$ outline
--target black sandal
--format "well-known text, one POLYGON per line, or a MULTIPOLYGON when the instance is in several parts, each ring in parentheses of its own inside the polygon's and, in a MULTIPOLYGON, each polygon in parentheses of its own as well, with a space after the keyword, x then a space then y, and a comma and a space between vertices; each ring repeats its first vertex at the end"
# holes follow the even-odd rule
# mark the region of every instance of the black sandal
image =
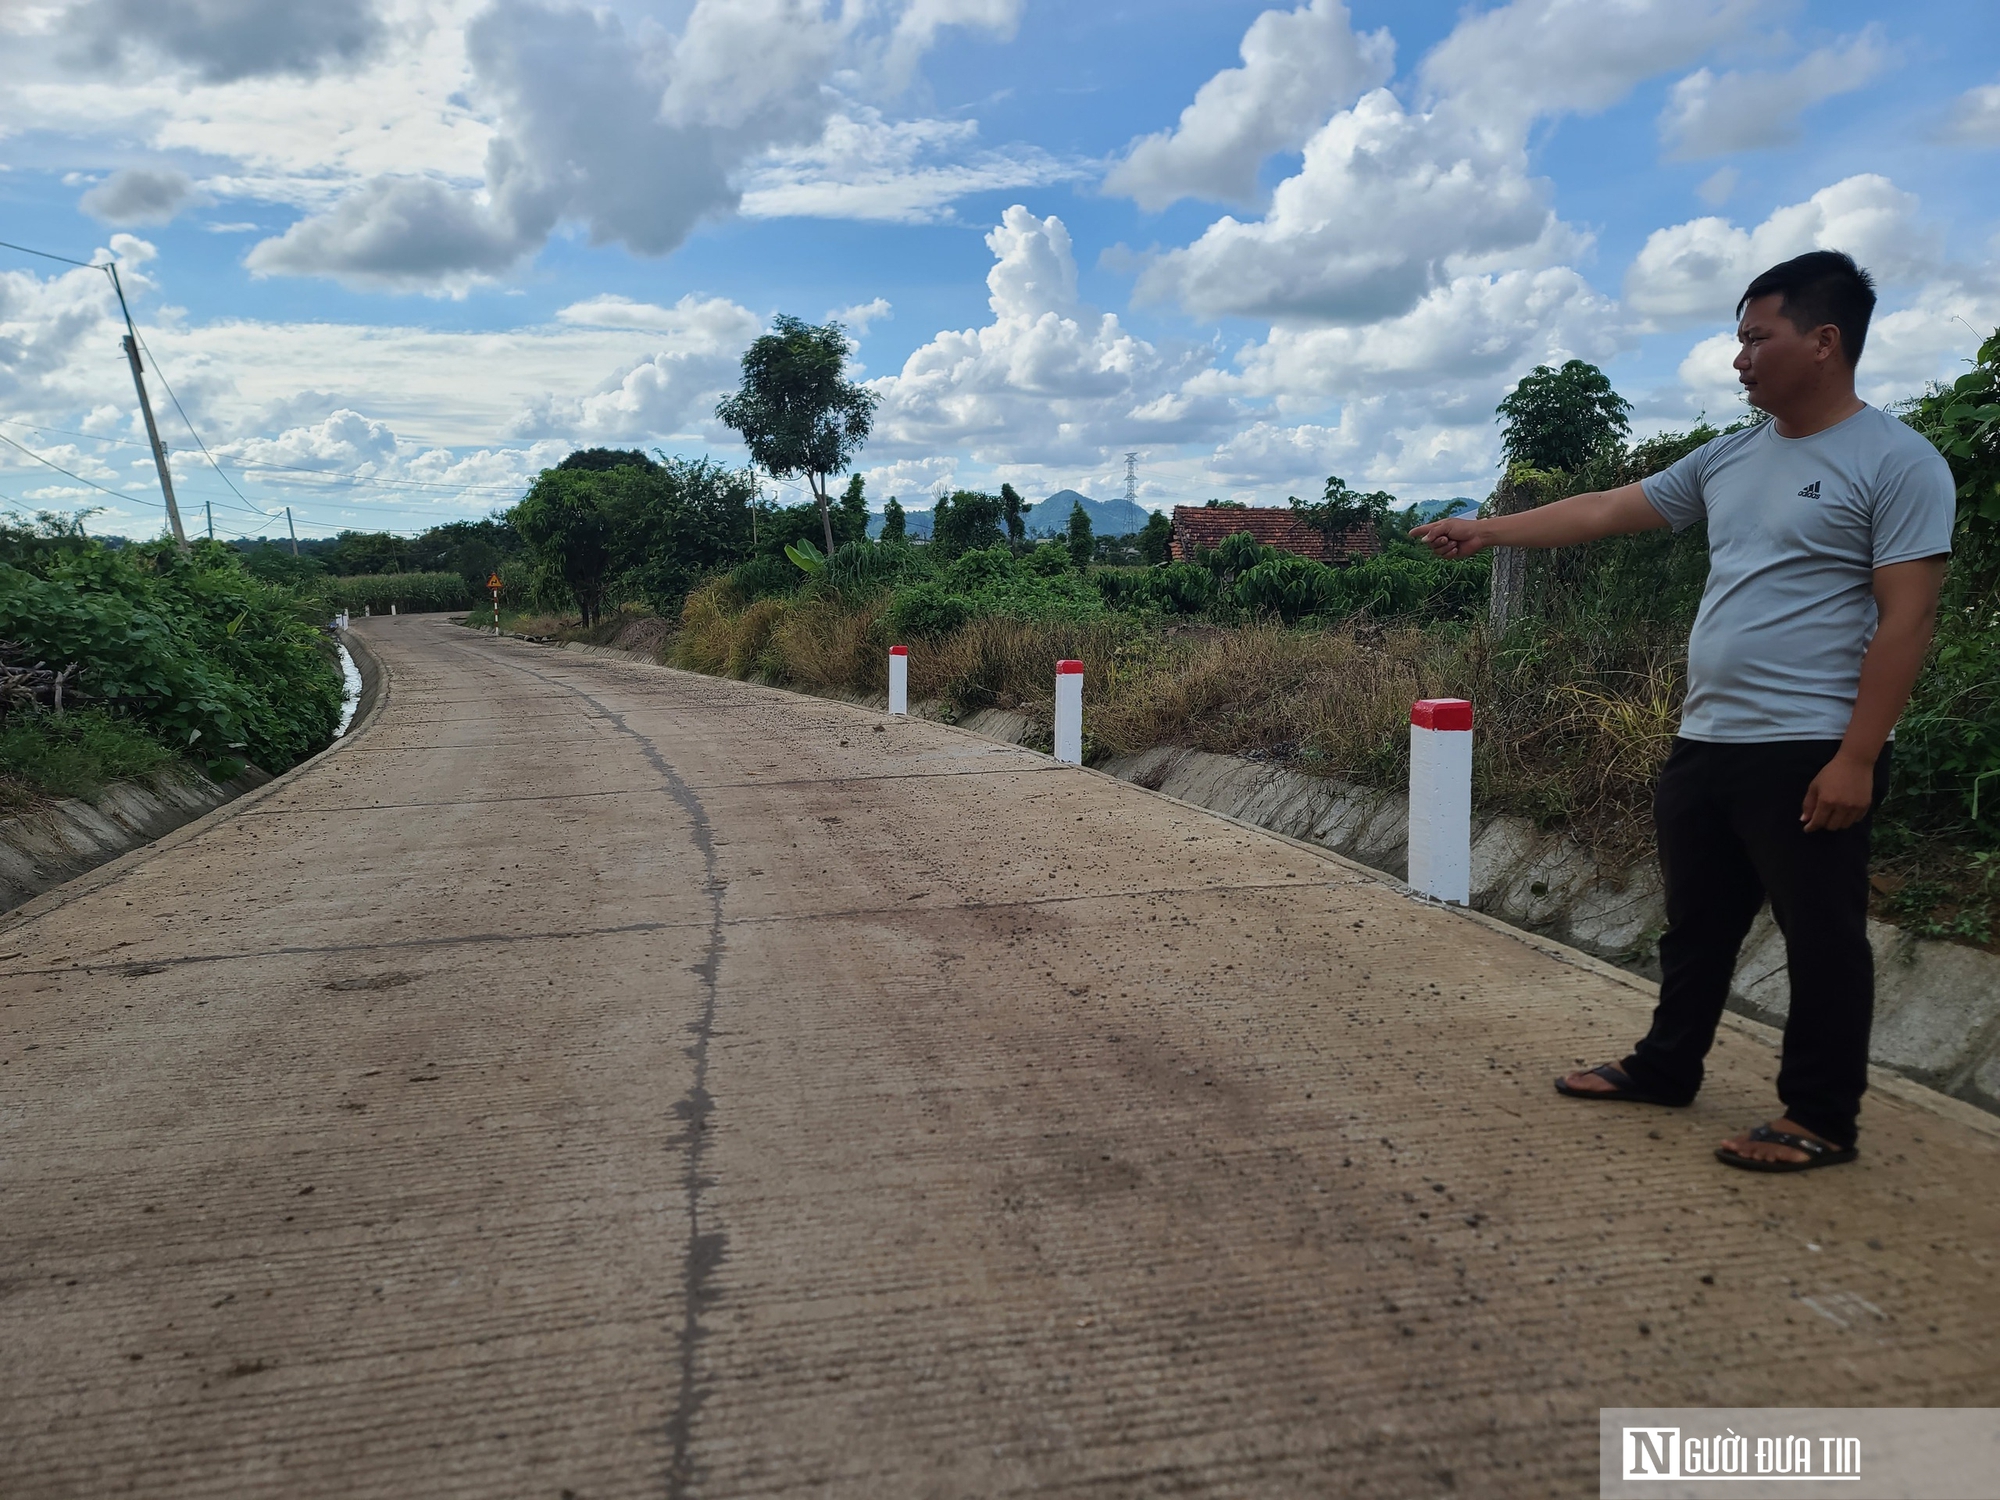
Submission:
POLYGON ((1777 1144, 1807 1153, 1807 1159, 1800 1161, 1763 1159, 1743 1156, 1724 1147, 1716 1147, 1715 1156, 1724 1164, 1744 1170, 1767 1173, 1793 1173, 1852 1162, 1858 1157, 1858 1151, 1855 1147, 1839 1148, 1815 1138, 1777 1130, 1767 1125, 1759 1125, 1748 1134, 1752 1141, 1777 1144))
POLYGON ((1612 1091, 1596 1091, 1577 1089, 1568 1085, 1565 1077, 1557 1077, 1554 1085, 1557 1092, 1567 1097, 1595 1101, 1629 1102, 1678 1108, 1690 1101, 1669 1100, 1649 1093, 1638 1086, 1626 1072, 1614 1064, 1607 1063, 1588 1070, 1588 1074, 1598 1076, 1613 1085, 1612 1091))

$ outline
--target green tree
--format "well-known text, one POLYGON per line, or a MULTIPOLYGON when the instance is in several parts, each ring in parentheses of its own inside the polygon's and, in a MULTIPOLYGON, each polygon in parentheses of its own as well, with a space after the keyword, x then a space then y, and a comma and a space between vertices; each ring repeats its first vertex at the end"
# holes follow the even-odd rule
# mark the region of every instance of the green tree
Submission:
POLYGON ((615 450, 600 447, 573 451, 555 467, 562 470, 604 471, 622 467, 655 468, 654 460, 641 450, 615 450))
POLYGON ((752 555, 750 505, 756 494, 756 479, 749 469, 733 470, 706 459, 667 458, 645 470, 626 467, 596 475, 600 507, 609 524, 612 557, 610 593, 616 598, 638 598, 663 617, 677 614, 688 592, 707 576, 728 570, 752 555))
POLYGON ((410 542, 408 553, 411 572, 450 572, 458 574, 475 593, 483 593, 486 578, 496 571, 505 576, 524 555, 525 545, 521 537, 504 518, 490 517, 483 520, 452 522, 432 528, 410 542))
POLYGON ((951 560, 969 551, 983 550, 1003 541, 1003 504, 998 497, 980 492, 961 490, 939 500, 934 510, 932 545, 942 560, 951 560))
POLYGON ((885 504, 881 537, 882 542, 904 542, 906 535, 906 519, 904 510, 896 496, 892 495, 885 504))
POLYGON ((1600 368, 1573 358, 1557 369, 1538 364, 1497 406, 1497 419, 1503 423, 1503 448, 1508 464, 1526 464, 1536 469, 1575 472, 1598 453, 1616 446, 1629 431, 1630 404, 1617 394, 1600 368))
POLYGON ((409 542, 386 532, 343 531, 336 538, 329 564, 331 572, 342 575, 374 574, 407 571, 409 542))
POLYGON ((851 476, 839 503, 841 525, 837 527, 836 545, 843 545, 847 540, 866 539, 868 517, 864 480, 860 474, 851 476))
POLYGON ((1287 497, 1295 516, 1331 541, 1340 541, 1359 525, 1377 528, 1396 502, 1396 496, 1380 491, 1364 493, 1352 490, 1340 476, 1329 476, 1324 485, 1322 498, 1316 502, 1306 502, 1297 497, 1287 497))
POLYGON ((1165 512, 1153 512, 1139 534, 1138 547, 1142 561, 1149 566, 1159 566, 1167 562, 1171 555, 1172 522, 1165 512))
POLYGON ((871 432, 877 396, 846 379, 844 373, 850 347, 844 330, 836 320, 815 327, 787 314, 776 318, 773 332, 755 340, 742 358, 742 381, 738 392, 717 405, 717 417, 740 434, 754 462, 777 478, 805 476, 820 512, 827 553, 836 547, 826 480, 845 469, 871 432))
POLYGON ((1018 552, 1025 546, 1025 521, 1033 506, 1022 501, 1017 491, 1008 483, 1003 483, 1000 490, 1000 497, 1005 529, 1009 544, 1018 552))
POLYGON ((601 617, 606 584, 613 560, 611 523, 603 508, 606 478, 630 470, 549 470, 542 471, 527 495, 509 513, 509 520, 524 539, 534 562, 562 581, 574 598, 586 628, 601 617))
POLYGON ((1092 523, 1080 502, 1074 502, 1067 524, 1067 546, 1074 566, 1080 571, 1088 570, 1095 547, 1092 531, 1092 523))

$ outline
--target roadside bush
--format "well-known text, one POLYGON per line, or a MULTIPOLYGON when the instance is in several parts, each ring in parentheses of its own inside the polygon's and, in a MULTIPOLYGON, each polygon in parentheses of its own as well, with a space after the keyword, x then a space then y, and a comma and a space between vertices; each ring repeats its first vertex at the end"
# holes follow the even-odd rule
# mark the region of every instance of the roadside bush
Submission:
POLYGON ((1023 564, 1028 570, 1037 575, 1047 577, 1060 576, 1072 570, 1072 560, 1067 546, 1061 542, 1045 541, 1024 556, 1023 564))
POLYGON ((330 743, 341 706, 341 676, 316 625, 322 604, 250 576, 223 544, 203 541, 183 555, 169 543, 128 545, 114 552, 62 522, 49 521, 37 529, 0 527, 0 636, 53 663, 79 664, 78 698, 141 726, 174 752, 207 761, 214 776, 235 775, 244 758, 275 774, 330 743))
POLYGON ((743 603, 763 598, 788 596, 796 590, 804 578, 799 569, 782 556, 758 556, 738 565, 726 575, 731 589, 743 603))
POLYGON ((1239 607, 1256 616, 1274 616, 1288 624, 1332 610, 1337 594, 1336 570, 1302 555, 1280 554, 1250 567, 1236 578, 1232 594, 1239 607))
POLYGON ((924 571, 924 561, 919 550, 902 541, 874 542, 863 539, 844 544, 828 559, 822 577, 825 586, 845 598, 864 599, 889 588, 899 580, 924 571))
POLYGON ((1117 580, 1107 600, 1120 608, 1156 611, 1165 614, 1188 616, 1204 614, 1211 610, 1222 595, 1214 572, 1195 563, 1171 563, 1136 574, 1097 574, 1101 585, 1108 580, 1117 580))
POLYGON ((973 603, 964 596, 948 592, 936 582, 923 582, 896 590, 888 611, 888 618, 892 632, 903 638, 935 641, 960 629, 973 617, 973 603))
POLYGON ((113 781, 146 779, 174 761, 174 755, 159 740, 131 723, 99 710, 69 710, 59 716, 46 710, 29 715, 13 715, 0 724, 0 807, 26 798, 7 798, 8 782, 22 784, 56 796, 92 797, 113 781))

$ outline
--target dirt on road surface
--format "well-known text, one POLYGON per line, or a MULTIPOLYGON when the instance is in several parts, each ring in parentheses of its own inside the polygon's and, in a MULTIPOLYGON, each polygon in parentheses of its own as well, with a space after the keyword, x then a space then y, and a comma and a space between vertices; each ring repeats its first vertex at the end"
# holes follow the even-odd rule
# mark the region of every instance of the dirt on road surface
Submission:
POLYGON ((1702 1100, 1685 1112, 1562 1101, 1551 1075, 1618 1055, 1645 1022, 1641 990, 1291 844, 1023 750, 774 691, 478 635, 431 616, 361 626, 389 677, 377 711, 338 749, 159 847, 41 899, 0 932, 0 1496, 288 1497, 1540 1496, 1594 1494, 1600 1405, 2000 1405, 2000 1140, 1964 1114, 1871 1094, 1858 1165, 1776 1179, 1725 1170, 1709 1154, 1720 1137, 1773 1113, 1770 1046, 1727 1028, 1702 1100))

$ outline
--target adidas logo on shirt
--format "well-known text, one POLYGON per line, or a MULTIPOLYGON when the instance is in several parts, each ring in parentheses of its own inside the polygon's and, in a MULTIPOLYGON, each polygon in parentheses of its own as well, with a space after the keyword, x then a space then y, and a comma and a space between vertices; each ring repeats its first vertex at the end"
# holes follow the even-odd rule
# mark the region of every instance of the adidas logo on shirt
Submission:
POLYGON ((1816 480, 1797 491, 1799 497, 1816 499, 1820 498, 1820 482, 1816 480))

